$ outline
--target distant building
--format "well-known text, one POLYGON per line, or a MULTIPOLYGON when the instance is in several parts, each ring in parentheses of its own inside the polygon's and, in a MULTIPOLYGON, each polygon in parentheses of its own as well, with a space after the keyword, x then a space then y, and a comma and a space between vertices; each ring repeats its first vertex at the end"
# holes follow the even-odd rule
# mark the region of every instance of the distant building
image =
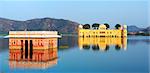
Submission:
POLYGON ((126 25, 122 26, 118 29, 106 29, 106 26, 102 24, 100 25, 98 30, 90 29, 83 29, 81 24, 80 26, 79 24, 78 31, 78 36, 81 37, 127 37, 127 26, 126 25))

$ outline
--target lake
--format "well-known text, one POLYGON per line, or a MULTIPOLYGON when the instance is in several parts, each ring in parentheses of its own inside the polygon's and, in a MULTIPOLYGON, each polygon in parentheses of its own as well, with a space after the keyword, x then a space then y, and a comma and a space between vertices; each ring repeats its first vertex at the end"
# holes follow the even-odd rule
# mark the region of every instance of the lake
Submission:
MULTIPOLYGON (((20 73, 20 72, 24 73, 28 73, 32 72, 39 73, 44 72, 42 73, 55 72, 93 72, 137 72, 148 73, 150 68, 149 67, 149 63, 150 41, 150 37, 146 36, 128 36, 128 38, 107 38, 103 37, 97 38, 85 38, 74 36, 63 36, 62 38, 54 39, 36 39, 31 42, 26 44, 26 42, 24 43, 18 42, 18 39, 5 39, 1 38, 0 41, 0 73, 20 73), (16 48, 21 48, 21 46, 15 46, 21 44, 22 43, 22 48, 30 48, 30 50, 19 50, 16 48), (40 40, 41 41, 36 41, 36 40, 40 40), (28 47, 25 46, 30 46, 28 47)), ((27 40, 29 39, 25 39, 23 40, 27 40)))

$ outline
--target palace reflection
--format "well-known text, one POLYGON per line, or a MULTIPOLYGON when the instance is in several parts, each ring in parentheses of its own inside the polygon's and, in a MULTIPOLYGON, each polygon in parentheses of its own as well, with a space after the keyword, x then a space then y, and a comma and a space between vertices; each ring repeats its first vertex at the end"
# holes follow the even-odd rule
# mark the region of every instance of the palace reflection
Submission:
POLYGON ((33 68, 44 69, 50 67, 51 67, 57 64, 57 38, 26 38, 28 39, 24 38, 10 38, 9 41, 9 64, 10 68, 33 68))
POLYGON ((92 50, 98 50, 105 51, 109 50, 110 46, 115 46, 113 47, 117 50, 123 49, 126 50, 127 44, 127 38, 122 38, 108 37, 79 37, 78 40, 78 45, 80 49, 91 49, 92 47, 92 50))

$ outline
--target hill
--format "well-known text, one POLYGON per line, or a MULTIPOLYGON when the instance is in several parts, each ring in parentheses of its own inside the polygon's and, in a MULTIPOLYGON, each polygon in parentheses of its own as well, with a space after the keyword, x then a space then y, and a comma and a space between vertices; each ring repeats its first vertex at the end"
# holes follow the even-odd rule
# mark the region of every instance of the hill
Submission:
POLYGON ((47 18, 38 18, 24 21, 10 20, 11 19, 0 18, 0 34, 8 34, 9 31, 20 31, 27 30, 31 31, 29 30, 34 31, 49 31, 47 30, 53 31, 57 31, 61 33, 77 33, 77 28, 79 24, 79 23, 68 20, 61 19, 47 18))
MULTIPOLYGON (((9 31, 22 31, 26 30, 31 31, 58 31, 60 33, 77 33, 77 30, 79 23, 68 20, 62 19, 48 18, 48 17, 46 18, 40 18, 32 19, 24 21, 13 20, 2 18, 0 18, 0 34, 8 34, 9 31)), ((141 35, 146 34, 146 35, 148 34, 149 36, 150 32, 150 26, 146 28, 140 28, 134 25, 130 25, 132 26, 128 26, 127 31, 128 29, 128 34, 134 34, 132 35, 139 34, 143 34, 141 35)))
POLYGON ((134 25, 130 26, 128 26, 127 30, 129 35, 150 35, 150 26, 146 28, 140 28, 134 25))

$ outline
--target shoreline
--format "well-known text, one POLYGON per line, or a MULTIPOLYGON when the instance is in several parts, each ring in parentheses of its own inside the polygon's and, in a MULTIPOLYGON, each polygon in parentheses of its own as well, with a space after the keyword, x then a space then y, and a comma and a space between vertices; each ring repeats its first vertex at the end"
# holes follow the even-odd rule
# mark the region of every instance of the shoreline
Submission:
MULTIPOLYGON (((59 35, 64 36, 78 36, 78 34, 76 33, 64 33, 63 35, 63 33, 59 35)), ((126 34, 129 36, 150 36, 150 34, 126 34)), ((3 38, 9 34, 0 34, 0 38, 3 38)))

